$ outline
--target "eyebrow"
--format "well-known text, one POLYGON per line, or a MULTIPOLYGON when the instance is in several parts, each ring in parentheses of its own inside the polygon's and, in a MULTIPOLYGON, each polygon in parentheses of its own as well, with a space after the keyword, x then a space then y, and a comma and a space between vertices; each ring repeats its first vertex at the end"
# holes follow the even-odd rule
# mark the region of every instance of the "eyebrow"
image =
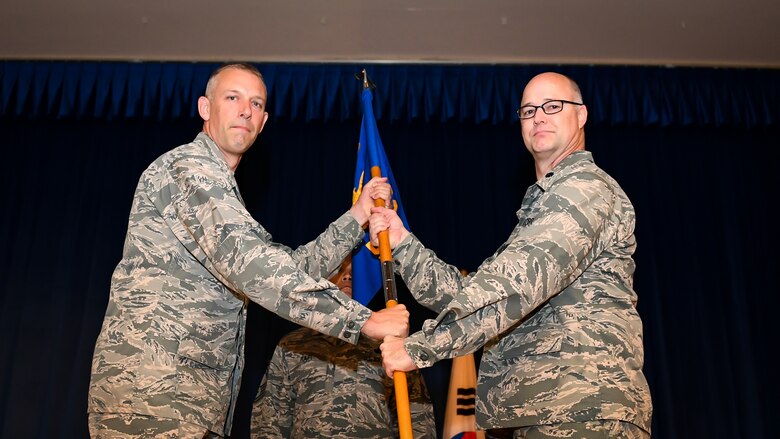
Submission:
MULTIPOLYGON (((541 102, 544 103, 551 101, 558 100, 565 100, 567 99, 559 98, 543 98, 541 102)), ((524 102, 526 103, 522 103, 521 106, 530 105, 534 105, 529 102, 524 102)))
MULTIPOLYGON (((241 91, 236 89, 229 89, 224 91, 224 93, 229 94, 239 94, 243 95, 245 94, 241 91)), ((256 95, 254 96, 249 96, 249 99, 258 99, 265 102, 266 98, 264 96, 260 95, 256 95)))

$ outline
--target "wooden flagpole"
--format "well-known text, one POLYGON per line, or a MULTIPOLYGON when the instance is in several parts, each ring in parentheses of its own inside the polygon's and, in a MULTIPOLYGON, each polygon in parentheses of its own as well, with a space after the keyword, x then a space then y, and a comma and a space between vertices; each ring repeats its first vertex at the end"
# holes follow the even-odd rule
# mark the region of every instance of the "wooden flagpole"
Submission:
MULTIPOLYGON (((386 229, 378 234, 379 242, 379 255, 381 264, 383 289, 387 309, 394 306, 398 303, 395 283, 393 259, 389 241, 389 233, 386 229)), ((393 376, 397 410, 400 439, 413 439, 413 435, 411 423, 411 416, 406 375, 404 371, 395 371, 393 376)), ((382 172, 380 166, 372 166, 371 171, 372 177, 382 177, 382 172)), ((362 72, 364 89, 370 87, 365 68, 362 72)), ((375 206, 384 207, 386 199, 374 199, 375 206)))

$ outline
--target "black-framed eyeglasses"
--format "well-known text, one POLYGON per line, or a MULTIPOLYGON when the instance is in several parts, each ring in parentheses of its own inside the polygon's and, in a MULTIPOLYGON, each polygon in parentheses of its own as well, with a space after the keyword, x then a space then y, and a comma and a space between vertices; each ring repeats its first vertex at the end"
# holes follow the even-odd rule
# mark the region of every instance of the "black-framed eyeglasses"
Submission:
POLYGON ((545 114, 550 115, 558 113, 562 111, 565 103, 575 105, 585 105, 581 103, 565 100, 551 100, 537 106, 531 105, 523 105, 517 110, 517 114, 520 119, 529 119, 535 116, 537 109, 541 108, 545 114))

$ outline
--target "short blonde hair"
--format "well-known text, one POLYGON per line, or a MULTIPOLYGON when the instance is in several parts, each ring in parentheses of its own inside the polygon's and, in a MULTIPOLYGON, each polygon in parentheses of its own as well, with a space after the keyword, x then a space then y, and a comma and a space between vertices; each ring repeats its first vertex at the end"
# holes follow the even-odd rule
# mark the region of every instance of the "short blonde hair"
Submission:
POLYGON ((258 69, 254 66, 250 64, 241 62, 235 63, 227 63, 220 66, 220 67, 213 71, 208 80, 205 91, 205 96, 210 98, 216 85, 218 75, 226 70, 234 69, 246 71, 258 77, 265 87, 264 78, 258 69))

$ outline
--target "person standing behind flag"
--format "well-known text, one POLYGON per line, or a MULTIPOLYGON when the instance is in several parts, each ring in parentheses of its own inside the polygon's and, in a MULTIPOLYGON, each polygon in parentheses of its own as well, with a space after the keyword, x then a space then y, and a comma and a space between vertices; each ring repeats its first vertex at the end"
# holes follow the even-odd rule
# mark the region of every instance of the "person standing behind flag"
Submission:
POLYGON ((435 305, 440 314, 406 339, 388 336, 381 346, 386 374, 433 365, 438 360, 472 352, 484 345, 477 386, 477 422, 490 438, 650 438, 652 410, 651 394, 642 369, 644 358, 641 320, 636 309, 637 295, 633 289, 635 208, 617 182, 595 164, 591 153, 585 150, 584 126, 588 115, 577 83, 564 75, 549 72, 536 75, 526 86, 518 112, 524 143, 534 159, 538 181, 528 188, 518 214, 519 223, 504 244, 464 283, 455 268, 445 263, 407 231, 392 210, 375 206, 370 221, 372 239, 388 226, 393 255, 402 278, 421 303, 435 305))
MULTIPOLYGON (((354 345, 330 336, 324 335, 307 328, 301 328, 291 332, 281 339, 272 356, 253 405, 251 424, 251 437, 257 439, 307 439, 311 438, 378 439, 399 437, 398 422, 395 403, 395 389, 392 381, 384 372, 379 346, 380 342, 364 338, 354 345)), ((420 371, 412 371, 407 374, 412 428, 415 439, 436 439, 436 429, 432 404, 420 371)), ((329 280, 348 296, 353 297, 351 256, 344 261, 339 272, 329 280)))
POLYGON ((259 71, 249 64, 231 64, 218 68, 207 81, 205 95, 197 100, 198 113, 204 121, 202 130, 193 141, 164 153, 143 172, 134 194, 123 255, 112 276, 110 294, 103 325, 95 344, 87 406, 89 432, 93 438, 142 437, 200 438, 229 436, 244 363, 244 348, 247 307, 250 300, 283 317, 355 344, 362 334, 378 339, 388 334, 406 335, 409 315, 403 305, 375 312, 348 298, 326 279, 363 238, 363 228, 375 199, 392 197, 385 179, 370 180, 357 202, 313 241, 294 250, 272 241, 270 234, 249 215, 240 196, 234 173, 244 153, 251 147, 267 120, 267 88, 259 71))

